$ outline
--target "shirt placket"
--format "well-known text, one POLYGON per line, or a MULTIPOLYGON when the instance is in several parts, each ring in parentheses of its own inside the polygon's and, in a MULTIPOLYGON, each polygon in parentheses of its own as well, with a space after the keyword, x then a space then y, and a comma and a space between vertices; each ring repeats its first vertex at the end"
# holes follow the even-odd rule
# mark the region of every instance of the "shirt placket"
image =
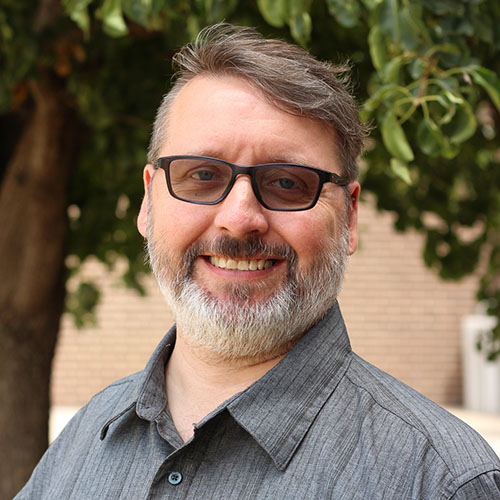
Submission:
POLYGON ((190 492, 196 473, 201 463, 198 456, 197 449, 197 443, 194 441, 189 444, 184 446, 173 453, 164 461, 158 469, 152 482, 147 498, 149 500, 170 499, 168 498, 183 499, 191 498, 190 492))

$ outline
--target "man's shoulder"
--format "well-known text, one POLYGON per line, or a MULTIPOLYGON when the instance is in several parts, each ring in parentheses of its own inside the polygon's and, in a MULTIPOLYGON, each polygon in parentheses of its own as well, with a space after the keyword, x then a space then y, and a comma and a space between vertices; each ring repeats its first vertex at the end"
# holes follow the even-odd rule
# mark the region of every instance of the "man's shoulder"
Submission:
POLYGON ((133 391, 136 387, 139 379, 143 373, 143 370, 124 377, 113 382, 97 393, 89 400, 88 404, 95 404, 103 400, 107 400, 111 398, 119 398, 128 395, 129 391, 133 391))
POLYGON ((92 435, 106 424, 112 418, 128 409, 135 403, 138 394, 136 394, 140 376, 142 372, 138 372, 131 375, 127 376, 112 383, 97 393, 79 410, 66 427, 60 437, 64 440, 76 433, 80 435, 92 435))
POLYGON ((101 410, 107 415, 113 416, 113 413, 123 407, 132 404, 137 398, 137 392, 140 378, 143 372, 140 371, 117 380, 112 383, 94 395, 82 409, 86 413, 95 412, 101 410))
POLYGON ((498 470, 500 463, 498 458, 481 436, 464 422, 417 391, 367 362, 354 354, 351 365, 346 375, 346 379, 364 402, 366 414, 383 421, 386 429, 392 428, 392 432, 387 432, 388 439, 397 440, 401 447, 420 447, 423 453, 431 454, 435 459, 441 462, 454 478, 467 473, 474 474, 475 468, 479 474, 492 466, 498 470))
POLYGON ((34 471, 30 480, 17 498, 62 498, 62 496, 52 496, 46 493, 57 487, 58 481, 63 488, 65 481, 74 481, 86 460, 95 460, 100 450, 98 444, 102 441, 103 431, 109 423, 119 416, 129 412, 135 404, 137 389, 140 383, 141 371, 114 382, 93 396, 88 403, 77 412, 48 449, 34 471))

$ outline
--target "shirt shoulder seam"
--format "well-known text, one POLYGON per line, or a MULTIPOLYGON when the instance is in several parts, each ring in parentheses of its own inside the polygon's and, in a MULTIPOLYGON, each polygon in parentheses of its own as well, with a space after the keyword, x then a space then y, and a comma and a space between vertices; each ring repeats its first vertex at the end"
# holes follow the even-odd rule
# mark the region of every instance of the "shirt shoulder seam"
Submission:
POLYGON ((441 455, 428 435, 424 431, 413 424, 383 404, 366 388, 362 386, 357 383, 350 377, 348 371, 345 375, 352 384, 367 393, 370 397, 378 406, 394 416, 401 421, 418 432, 418 433, 424 437, 427 443, 428 443, 445 466, 448 472, 455 482, 455 476, 452 472, 447 462, 441 455))
POLYGON ((491 467, 491 464, 485 463, 476 465, 475 467, 464 470, 463 473, 457 476, 452 471, 446 460, 442 456, 434 444, 432 440, 424 431, 405 419, 404 417, 398 414, 383 404, 366 388, 353 381, 347 372, 346 376, 351 383, 355 386, 367 393, 378 406, 391 414, 412 428, 416 430, 419 434, 423 436, 426 441, 436 454, 445 466, 452 481, 450 483, 450 488, 455 484, 456 490, 449 499, 451 500, 461 487, 483 474, 498 470, 497 468, 493 468, 476 473, 473 477, 469 479, 464 483, 456 486, 456 483, 459 482, 461 477, 466 476, 472 472, 477 471, 479 467, 484 466, 491 467))
POLYGON ((102 394, 115 387, 116 387, 127 384, 132 384, 136 381, 136 377, 142 372, 137 372, 135 373, 130 375, 122 379, 120 379, 110 384, 95 394, 94 395, 91 399, 93 399, 102 394))
POLYGON ((454 492, 452 493, 450 497, 448 497, 448 500, 453 500, 453 499, 461 489, 471 482, 480 477, 492 472, 500 472, 500 469, 496 468, 492 468, 488 470, 484 470, 481 472, 479 472, 472 477, 470 478, 466 481, 458 485, 454 492))

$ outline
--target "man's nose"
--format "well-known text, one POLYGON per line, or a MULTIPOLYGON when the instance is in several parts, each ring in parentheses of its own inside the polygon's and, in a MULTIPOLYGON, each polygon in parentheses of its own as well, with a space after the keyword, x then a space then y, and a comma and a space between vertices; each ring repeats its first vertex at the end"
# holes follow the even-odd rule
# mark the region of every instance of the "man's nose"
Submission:
POLYGON ((260 203, 255 196, 251 183, 251 179, 246 175, 239 175, 236 180, 230 192, 227 196, 217 207, 218 211, 214 223, 220 229, 230 232, 233 236, 241 238, 253 233, 257 233, 264 234, 268 229, 269 225, 266 210, 260 203))

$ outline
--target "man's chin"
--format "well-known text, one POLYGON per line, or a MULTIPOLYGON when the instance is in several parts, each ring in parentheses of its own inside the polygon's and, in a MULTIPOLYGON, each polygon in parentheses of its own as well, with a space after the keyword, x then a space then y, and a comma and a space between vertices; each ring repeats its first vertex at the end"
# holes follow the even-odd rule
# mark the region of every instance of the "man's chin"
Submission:
POLYGON ((236 306, 241 305, 251 306, 253 304, 257 305, 265 303, 281 292, 285 284, 280 282, 276 287, 271 287, 270 284, 264 281, 255 281, 243 283, 236 283, 232 282, 212 284, 208 285, 195 279, 192 282, 196 287, 208 300, 216 302, 222 305, 232 305, 236 306))

